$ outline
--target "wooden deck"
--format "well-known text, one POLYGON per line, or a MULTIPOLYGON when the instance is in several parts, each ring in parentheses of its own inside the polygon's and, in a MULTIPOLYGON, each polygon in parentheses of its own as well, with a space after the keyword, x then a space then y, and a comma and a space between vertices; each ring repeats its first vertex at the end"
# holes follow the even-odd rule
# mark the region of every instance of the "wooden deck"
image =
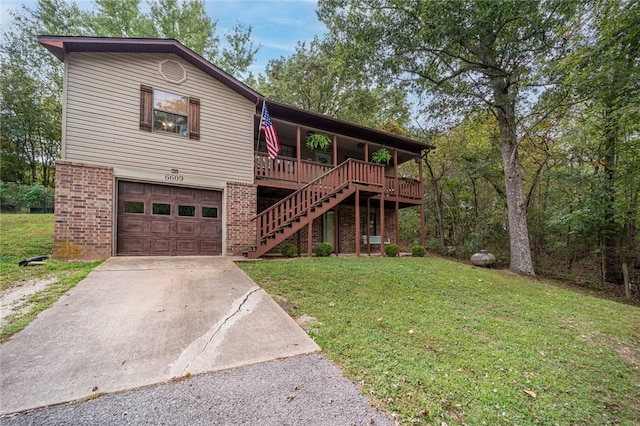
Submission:
MULTIPOLYGON (((262 186, 270 186, 278 188, 298 189, 320 177, 332 170, 335 166, 315 162, 279 156, 275 160, 271 160, 265 152, 255 152, 254 170, 256 182, 262 186)), ((366 168, 372 172, 357 176, 365 184, 371 184, 380 185, 385 196, 390 201, 396 200, 405 203, 421 204, 423 190, 422 184, 419 180, 407 178, 401 178, 390 176, 380 176, 380 172, 384 170, 383 166, 367 163, 376 167, 366 168)))

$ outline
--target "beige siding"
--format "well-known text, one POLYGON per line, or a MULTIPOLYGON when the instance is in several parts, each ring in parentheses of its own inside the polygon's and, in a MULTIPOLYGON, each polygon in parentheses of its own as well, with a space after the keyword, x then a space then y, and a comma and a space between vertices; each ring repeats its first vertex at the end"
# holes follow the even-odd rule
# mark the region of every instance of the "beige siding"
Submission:
POLYGON ((226 86, 174 55, 145 54, 73 53, 66 58, 68 68, 67 81, 66 140, 64 158, 68 160, 115 166, 163 171, 178 169, 181 173, 249 183, 253 181, 253 124, 255 105, 226 86), (140 84, 183 95, 199 98, 201 102, 200 119, 200 140, 158 132, 139 131, 140 84), (158 63, 166 58, 180 62, 187 69, 188 79, 180 84, 169 83, 158 73, 158 63))

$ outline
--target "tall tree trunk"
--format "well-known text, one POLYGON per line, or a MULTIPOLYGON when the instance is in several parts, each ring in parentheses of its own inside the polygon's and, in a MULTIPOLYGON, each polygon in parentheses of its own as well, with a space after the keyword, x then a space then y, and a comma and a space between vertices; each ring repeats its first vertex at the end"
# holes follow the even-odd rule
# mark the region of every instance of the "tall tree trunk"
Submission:
POLYGON ((425 163, 429 172, 434 192, 435 192, 436 214, 436 220, 438 228, 438 232, 441 245, 443 247, 445 246, 444 227, 443 222, 443 218, 441 202, 441 192, 438 186, 438 184, 427 156, 425 156, 425 163))
POLYGON ((500 79, 494 86, 494 93, 496 104, 496 111, 500 133, 500 147, 505 178, 510 240, 510 269, 519 274, 533 276, 535 274, 532 262, 528 231, 526 212, 526 202, 523 192, 518 153, 518 146, 516 132, 514 101, 509 98, 508 85, 506 81, 500 79))

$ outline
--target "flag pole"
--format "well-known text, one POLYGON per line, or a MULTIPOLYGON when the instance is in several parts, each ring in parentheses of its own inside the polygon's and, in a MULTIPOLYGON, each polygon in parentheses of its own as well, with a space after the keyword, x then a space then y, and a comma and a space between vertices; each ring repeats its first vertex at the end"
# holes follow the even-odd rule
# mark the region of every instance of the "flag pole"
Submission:
POLYGON ((262 125, 264 117, 264 110, 266 101, 263 98, 263 104, 260 116, 259 129, 259 130, 256 142, 255 151, 258 151, 260 135, 261 135, 262 125))

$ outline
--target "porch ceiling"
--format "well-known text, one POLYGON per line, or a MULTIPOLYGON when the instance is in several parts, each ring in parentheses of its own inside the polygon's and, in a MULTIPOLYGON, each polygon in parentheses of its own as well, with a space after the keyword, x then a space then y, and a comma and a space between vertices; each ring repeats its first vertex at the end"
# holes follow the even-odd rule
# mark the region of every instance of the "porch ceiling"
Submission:
MULTIPOLYGON (((270 115, 275 122, 283 124, 277 127, 278 134, 283 134, 287 139, 296 141, 296 126, 301 125, 301 138, 304 142, 307 131, 318 131, 338 135, 338 145, 350 151, 363 150, 358 144, 368 142, 378 146, 382 145, 399 150, 399 158, 404 162, 420 154, 422 150, 434 147, 425 143, 421 143, 405 137, 369 128, 330 117, 306 110, 296 108, 269 100, 267 103, 270 115)), ((258 116, 261 111, 257 110, 258 116)), ((259 110, 262 105, 258 105, 259 110)))

